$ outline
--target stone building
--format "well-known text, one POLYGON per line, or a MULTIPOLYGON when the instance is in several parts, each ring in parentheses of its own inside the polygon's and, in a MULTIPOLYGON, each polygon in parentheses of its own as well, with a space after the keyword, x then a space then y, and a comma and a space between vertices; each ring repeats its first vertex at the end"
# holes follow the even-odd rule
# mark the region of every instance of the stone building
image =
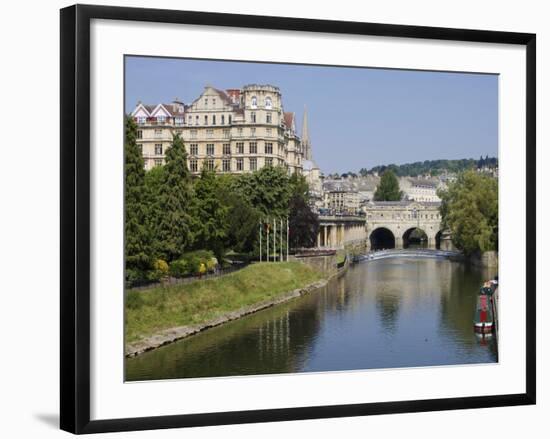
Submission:
POLYGON ((188 151, 188 165, 191 172, 196 175, 204 168, 224 173, 236 173, 251 172, 266 166, 283 166, 291 173, 302 173, 303 152, 301 141, 297 133, 294 113, 284 111, 281 92, 277 86, 251 84, 238 89, 221 90, 207 85, 199 97, 187 105, 178 100, 168 104, 146 105, 139 102, 131 114, 138 124, 138 144, 142 150, 146 169, 163 164, 166 151, 170 146, 173 135, 178 134, 182 137, 188 151))
POLYGON ((358 192, 350 182, 342 180, 328 180, 323 183, 323 207, 330 210, 334 213, 357 214, 360 206, 360 197, 358 192))
POLYGON ((403 177, 399 179, 400 188, 404 194, 404 198, 408 200, 423 202, 440 202, 441 200, 437 194, 437 190, 443 185, 439 178, 421 178, 403 177))

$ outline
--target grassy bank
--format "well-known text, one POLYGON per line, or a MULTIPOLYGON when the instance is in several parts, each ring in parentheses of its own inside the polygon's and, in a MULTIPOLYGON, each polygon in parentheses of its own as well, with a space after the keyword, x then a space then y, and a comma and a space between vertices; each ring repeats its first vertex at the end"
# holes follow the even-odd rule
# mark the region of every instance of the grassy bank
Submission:
POLYGON ((305 286, 323 278, 323 274, 299 262, 286 262, 270 264, 254 264, 234 273, 218 278, 191 283, 154 288, 142 291, 127 291, 126 296, 125 325, 126 341, 131 342, 150 336, 162 330, 175 327, 200 324, 234 310, 275 298, 283 293, 305 286))

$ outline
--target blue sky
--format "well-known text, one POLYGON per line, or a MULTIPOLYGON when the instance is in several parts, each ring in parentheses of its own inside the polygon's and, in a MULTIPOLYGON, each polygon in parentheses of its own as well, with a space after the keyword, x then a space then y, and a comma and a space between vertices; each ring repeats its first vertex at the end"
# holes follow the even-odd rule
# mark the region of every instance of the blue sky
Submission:
POLYGON ((274 84, 282 90, 284 110, 296 112, 300 134, 304 106, 307 106, 314 158, 324 173, 353 171, 382 164, 401 163, 438 159, 477 158, 481 155, 496 156, 498 151, 498 76, 494 75, 298 65, 274 64, 137 57, 126 57, 126 112, 131 111, 139 100, 147 104, 172 101, 176 97, 188 104, 197 98, 207 84, 223 89, 240 87, 249 83, 274 84))

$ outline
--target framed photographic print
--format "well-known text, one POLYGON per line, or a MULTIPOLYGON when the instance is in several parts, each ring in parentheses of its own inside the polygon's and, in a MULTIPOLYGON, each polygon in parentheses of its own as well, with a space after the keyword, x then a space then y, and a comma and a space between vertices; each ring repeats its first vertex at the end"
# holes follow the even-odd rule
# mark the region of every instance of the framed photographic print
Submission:
POLYGON ((534 34, 165 10, 76 5, 61 10, 61 428, 74 433, 86 433, 535 404, 535 40, 534 34))

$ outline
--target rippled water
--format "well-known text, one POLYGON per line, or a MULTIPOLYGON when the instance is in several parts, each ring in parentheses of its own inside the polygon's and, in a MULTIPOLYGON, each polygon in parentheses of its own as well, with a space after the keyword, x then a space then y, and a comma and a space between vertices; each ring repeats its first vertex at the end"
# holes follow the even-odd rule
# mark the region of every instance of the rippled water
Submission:
POLYGON ((496 341, 490 336, 481 338, 474 333, 472 323, 477 293, 482 282, 497 273, 446 260, 402 258, 365 262, 352 266, 344 276, 333 280, 321 290, 290 302, 257 313, 130 359, 126 360, 126 380, 137 380, 345 370, 497 362, 496 341))

